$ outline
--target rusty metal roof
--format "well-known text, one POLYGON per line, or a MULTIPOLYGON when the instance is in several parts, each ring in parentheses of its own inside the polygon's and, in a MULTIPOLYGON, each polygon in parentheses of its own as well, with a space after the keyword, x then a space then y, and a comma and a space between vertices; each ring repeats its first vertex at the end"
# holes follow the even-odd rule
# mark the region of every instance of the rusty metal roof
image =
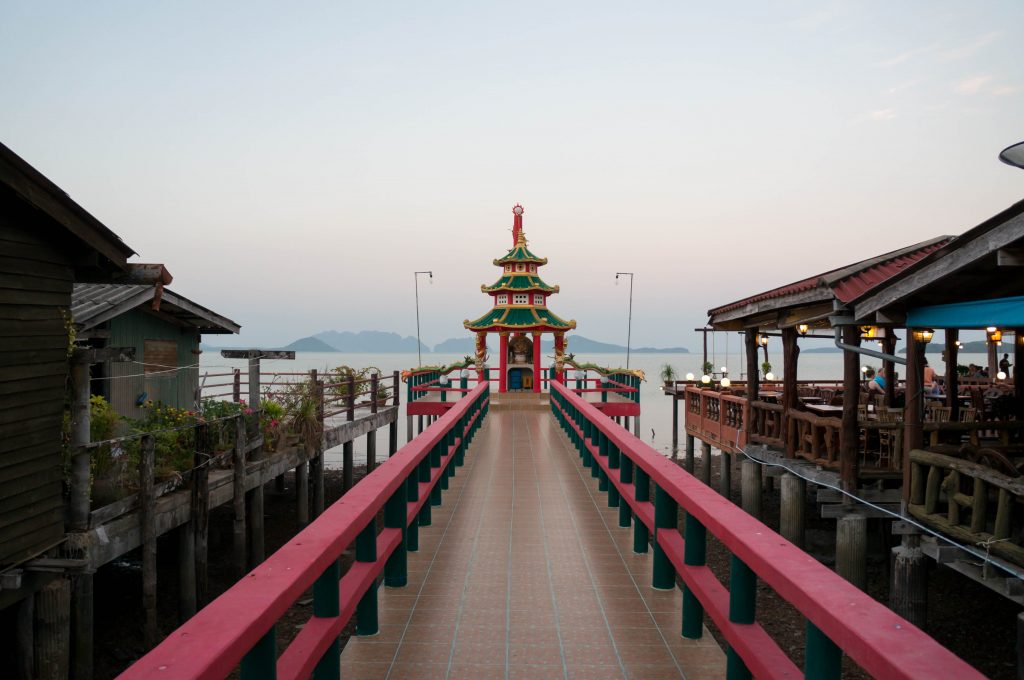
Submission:
POLYGON ((240 325, 165 288, 157 297, 157 286, 141 284, 75 284, 72 295, 71 314, 75 326, 80 330, 91 328, 112 318, 149 303, 151 309, 163 316, 172 318, 177 322, 196 329, 200 333, 220 334, 239 333, 240 325))
MULTIPOLYGON (((779 299, 778 309, 790 305, 783 299, 817 290, 822 294, 813 297, 815 301, 835 299, 845 303, 861 297, 877 286, 953 240, 952 236, 943 236, 858 262, 767 291, 709 310, 709 317, 723 314, 752 304, 769 300, 779 299)), ((802 294, 801 302, 809 301, 802 294)))

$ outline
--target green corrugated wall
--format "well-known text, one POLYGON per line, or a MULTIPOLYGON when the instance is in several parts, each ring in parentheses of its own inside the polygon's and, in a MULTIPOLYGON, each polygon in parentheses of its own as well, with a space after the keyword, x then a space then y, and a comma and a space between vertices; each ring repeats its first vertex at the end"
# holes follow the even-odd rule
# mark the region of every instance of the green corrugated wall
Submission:
POLYGON ((143 376, 144 350, 145 340, 169 340, 177 342, 177 367, 187 367, 198 363, 199 356, 191 352, 198 347, 198 332, 194 329, 184 329, 161 319, 140 309, 136 309, 111 320, 108 347, 134 347, 136 351, 136 362, 110 364, 110 383, 108 392, 112 404, 118 413, 129 418, 140 418, 143 412, 136 404, 137 397, 143 391, 147 392, 149 399, 182 408, 193 408, 195 391, 198 384, 198 368, 187 368, 170 373, 162 373, 143 376))

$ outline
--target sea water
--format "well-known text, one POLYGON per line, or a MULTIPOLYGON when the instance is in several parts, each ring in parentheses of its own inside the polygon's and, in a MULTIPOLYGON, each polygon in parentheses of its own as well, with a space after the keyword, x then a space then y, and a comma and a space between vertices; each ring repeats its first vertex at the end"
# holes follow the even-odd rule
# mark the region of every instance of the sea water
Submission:
MULTIPOLYGON (((648 354, 629 354, 629 368, 644 370, 647 380, 641 384, 640 438, 654 448, 666 455, 671 455, 672 433, 672 399, 664 394, 660 371, 665 364, 672 365, 681 381, 690 372, 700 377, 702 358, 701 353, 652 353, 648 354)), ((261 372, 307 372, 313 368, 323 372, 338 366, 345 365, 358 369, 371 366, 379 368, 384 379, 390 380, 393 371, 410 369, 418 365, 417 355, 413 353, 379 353, 297 352, 295 360, 262 360, 261 372)), ((842 380, 842 353, 817 353, 804 351, 799 358, 799 380, 842 380)), ((241 369, 244 377, 247 370, 247 360, 229 360, 212 350, 202 353, 200 363, 200 382, 205 374, 223 373, 235 368, 241 369)), ((716 372, 726 367, 731 378, 738 380, 744 379, 745 359, 735 347, 731 352, 709 351, 708 361, 714 361, 716 372)), ((594 353, 575 357, 580 361, 613 368, 626 367, 625 353, 594 353)), ((464 358, 465 354, 423 353, 423 365, 446 365, 464 358)), ((399 445, 405 444, 406 435, 405 408, 406 391, 403 383, 399 419, 399 445)), ((365 462, 365 437, 359 437, 354 444, 354 459, 358 464, 365 462)), ((327 451, 326 463, 330 468, 341 465, 341 447, 327 451)), ((981 365, 987 362, 986 355, 960 354, 958 358, 961 364, 975 363, 981 365)), ((378 462, 387 457, 387 436, 378 434, 377 454, 378 462)), ((778 380, 782 378, 782 357, 768 355, 778 380)), ((928 355, 939 375, 944 372, 939 355, 928 355)), ((860 362, 878 369, 881 361, 863 356, 860 362)), ((680 403, 680 447, 685 439, 682 432, 685 415, 680 403)), ((209 378, 208 383, 224 383, 226 378, 209 378)), ((543 363, 549 364, 552 360, 546 356, 543 363)), ((230 388, 216 388, 218 393, 230 388)), ((759 365, 764 356, 759 354, 759 365)))

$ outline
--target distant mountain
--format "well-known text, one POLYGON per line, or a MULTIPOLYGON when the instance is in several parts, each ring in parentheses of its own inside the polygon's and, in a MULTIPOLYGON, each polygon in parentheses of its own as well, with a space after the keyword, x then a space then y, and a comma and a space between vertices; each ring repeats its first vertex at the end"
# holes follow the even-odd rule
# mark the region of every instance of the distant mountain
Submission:
MULTIPOLYGON (((417 339, 410 336, 403 337, 395 333, 375 331, 345 332, 330 330, 316 334, 312 337, 325 343, 339 352, 358 353, 413 353, 417 351, 417 339)), ((430 352, 428 345, 420 344, 422 351, 430 352)))
POLYGON ((310 336, 295 341, 281 349, 308 352, 337 352, 337 349, 318 338, 310 336))
MULTIPOLYGON (((982 354, 987 354, 988 350, 987 341, 981 340, 978 341, 963 342, 957 353, 982 354)), ((926 352, 931 353, 940 354, 945 351, 945 342, 930 342, 926 347, 926 352)), ((996 348, 998 354, 1013 352, 1012 343, 1004 346, 1005 350, 1001 347, 996 348)), ((906 346, 897 349, 898 354, 906 354, 906 346)))
MULTIPOLYGON (((475 339, 471 334, 465 337, 450 338, 434 346, 432 350, 435 353, 457 354, 470 355, 475 354, 475 339)), ((494 353, 497 348, 496 342, 488 342, 488 353, 494 353)))
MULTIPOLYGON (((568 335, 570 353, 626 353, 626 346, 600 342, 578 335, 568 335)), ((473 354, 475 350, 474 340, 471 336, 459 338, 451 338, 434 346, 433 352, 440 353, 473 354)), ((664 348, 641 347, 631 348, 631 352, 636 354, 657 353, 689 353, 688 349, 682 347, 664 348)), ((548 354, 553 353, 553 340, 548 337, 542 337, 541 348, 543 353, 548 354)), ((493 354, 496 350, 495 344, 488 342, 488 351, 493 354)))
POLYGON ((843 351, 837 347, 833 346, 820 347, 808 348, 800 348, 800 353, 840 353, 843 351))

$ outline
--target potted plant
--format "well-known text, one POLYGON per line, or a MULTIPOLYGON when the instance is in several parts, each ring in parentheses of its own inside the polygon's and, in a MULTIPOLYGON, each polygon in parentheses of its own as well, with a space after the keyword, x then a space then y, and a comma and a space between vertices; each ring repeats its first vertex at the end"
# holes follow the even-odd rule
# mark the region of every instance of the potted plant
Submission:
POLYGON ((767 378, 767 375, 772 372, 772 366, 770 362, 764 361, 761 365, 762 375, 767 378))
POLYGON ((671 387, 673 383, 678 379, 678 375, 674 367, 667 363, 662 365, 660 372, 660 376, 666 387, 671 387))

